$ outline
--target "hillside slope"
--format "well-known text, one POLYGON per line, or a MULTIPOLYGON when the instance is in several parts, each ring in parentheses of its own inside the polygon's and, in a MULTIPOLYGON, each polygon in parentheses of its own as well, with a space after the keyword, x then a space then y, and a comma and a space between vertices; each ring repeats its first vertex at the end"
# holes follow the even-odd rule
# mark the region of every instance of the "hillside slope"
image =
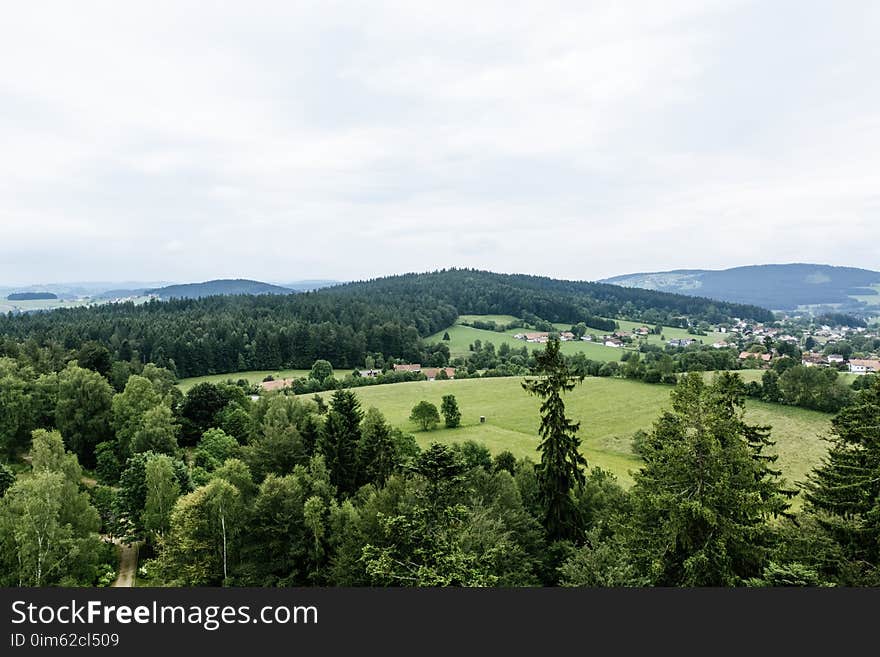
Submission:
POLYGON ((197 283, 174 285, 146 291, 150 294, 156 294, 160 299, 183 298, 199 298, 211 296, 240 295, 279 294, 284 295, 294 293, 291 289, 263 282, 245 279, 220 279, 197 283))
POLYGON ((775 310, 794 310, 800 307, 821 306, 864 316, 880 312, 880 272, 856 268, 813 264, 795 263, 748 266, 722 270, 677 270, 665 272, 646 272, 613 277, 602 281, 621 286, 712 298, 735 303, 752 304, 775 310))

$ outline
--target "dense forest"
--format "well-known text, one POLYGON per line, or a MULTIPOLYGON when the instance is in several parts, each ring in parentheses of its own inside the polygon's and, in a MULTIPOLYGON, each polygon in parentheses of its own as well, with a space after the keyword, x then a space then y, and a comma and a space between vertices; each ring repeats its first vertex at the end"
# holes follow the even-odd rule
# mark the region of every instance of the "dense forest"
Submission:
POLYGON ((156 363, 182 377, 248 370, 291 368, 308 369, 316 359, 325 359, 341 370, 362 366, 368 356, 417 362, 430 358, 422 339, 452 324, 459 314, 509 314, 521 317, 533 315, 549 322, 595 321, 599 317, 625 317, 653 324, 680 325, 688 319, 721 322, 733 316, 768 322, 774 318, 768 310, 697 298, 593 283, 564 281, 523 275, 504 275, 472 270, 445 270, 426 274, 410 274, 332 287, 314 292, 289 295, 225 296, 150 302, 140 305, 127 303, 0 317, 0 355, 13 355, 30 339, 39 347, 54 345, 59 349, 80 349, 85 342, 94 342, 108 349, 114 362, 156 363))

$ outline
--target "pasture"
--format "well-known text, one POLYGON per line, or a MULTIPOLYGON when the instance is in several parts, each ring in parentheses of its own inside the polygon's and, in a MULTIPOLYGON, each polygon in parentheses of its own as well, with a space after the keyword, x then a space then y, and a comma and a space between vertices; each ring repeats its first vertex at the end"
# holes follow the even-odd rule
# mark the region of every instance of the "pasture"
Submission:
MULTIPOLYGON (((288 370, 278 370, 248 371, 232 373, 210 375, 181 379, 176 386, 185 394, 195 385, 204 382, 216 384, 223 383, 228 380, 237 381, 242 378, 253 384, 258 384, 264 380, 266 376, 271 375, 276 379, 308 377, 310 370, 286 369, 288 370)), ((334 375, 339 379, 352 371, 350 370, 334 371, 334 375)))
MULTIPOLYGON (((421 382, 374 386, 357 389, 356 393, 364 409, 374 406, 381 410, 392 425, 414 434, 423 448, 433 442, 449 443, 471 439, 484 443, 494 454, 508 449, 518 457, 526 456, 538 461, 539 400, 523 391, 520 377, 421 382), (424 433, 408 419, 412 407, 423 399, 440 406, 442 395, 455 394, 462 414, 462 425, 454 430, 442 426, 424 433), (485 424, 480 424, 479 417, 486 416, 485 424)), ((649 430, 664 408, 669 408, 670 387, 612 378, 588 378, 565 398, 568 417, 581 422, 580 434, 582 450, 590 465, 597 465, 614 473, 625 486, 632 484, 630 472, 640 467, 640 460, 631 449, 631 437, 638 429, 649 430)), ((778 465, 790 483, 801 481, 826 453, 826 445, 821 438, 830 432, 830 416, 819 412, 747 400, 747 421, 773 427, 772 436, 777 442, 774 448, 779 455, 778 465)), ((322 393, 328 401, 331 393, 322 393)))
MULTIPOLYGON (((501 332, 478 329, 462 325, 461 322, 494 321, 500 325, 509 323, 517 318, 505 315, 461 315, 455 324, 426 338, 427 343, 440 342, 445 332, 449 333, 450 339, 447 343, 452 357, 465 356, 469 354, 469 347, 476 340, 493 343, 496 348, 505 342, 513 348, 525 346, 531 351, 535 349, 543 349, 543 345, 515 339, 514 335, 530 329, 512 329, 501 332)), ((585 341, 567 341, 562 344, 562 352, 568 355, 583 353, 591 360, 606 362, 620 360, 623 349, 585 341)), ((666 340, 678 338, 689 338, 701 340, 707 345, 719 340, 722 334, 712 333, 706 336, 692 336, 684 329, 664 326, 662 335, 650 335, 644 338, 649 344, 664 345, 666 340)), ((644 323, 622 320, 614 320, 619 324, 621 332, 631 332, 634 328, 645 326, 644 323)), ((571 329, 571 324, 555 323, 554 327, 561 331, 571 329)), ((604 335, 603 331, 589 329, 587 334, 604 335)))

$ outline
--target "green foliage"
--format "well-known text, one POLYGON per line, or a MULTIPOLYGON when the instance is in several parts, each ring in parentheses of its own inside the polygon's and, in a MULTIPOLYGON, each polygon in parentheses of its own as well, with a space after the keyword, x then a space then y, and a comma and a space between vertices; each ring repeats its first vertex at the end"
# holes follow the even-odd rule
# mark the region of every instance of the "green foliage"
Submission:
POLYGON ((330 362, 324 359, 320 359, 315 361, 309 374, 309 378, 319 381, 324 381, 333 376, 333 368, 330 362))
POLYGON ((357 449, 361 439, 361 423, 363 416, 357 396, 350 390, 336 390, 331 399, 331 408, 327 415, 319 441, 319 451, 324 456, 332 484, 343 494, 351 494, 356 490, 358 479, 357 464, 358 466, 357 449))
POLYGON ((560 341, 555 338, 549 341, 545 351, 536 355, 536 365, 534 371, 540 378, 526 379, 522 385, 525 390, 543 400, 540 409, 541 417, 539 450, 541 454, 541 464, 536 468, 544 511, 543 522, 549 537, 553 539, 572 539, 579 536, 582 524, 572 495, 584 482, 584 469, 588 463, 579 451, 580 439, 576 436, 581 423, 572 421, 566 417, 562 394, 572 390, 584 377, 572 375, 560 352, 560 341))
POLYGON ((193 455, 193 463, 209 472, 214 470, 221 466, 227 459, 235 457, 239 450, 239 442, 220 429, 209 429, 201 438, 193 455))
POLYGON ((112 425, 115 431, 118 444, 117 453, 123 460, 132 454, 132 442, 137 431, 142 428, 146 413, 161 404, 163 398, 150 380, 142 376, 134 375, 128 379, 123 392, 114 396, 112 400, 112 425))
POLYGON ((117 444, 112 441, 106 441, 96 445, 96 460, 95 473, 98 481, 106 485, 113 485, 118 482, 121 472, 121 467, 119 459, 116 452, 117 444))
POLYGON ((175 423, 172 411, 163 403, 148 410, 143 416, 142 425, 137 429, 132 437, 131 449, 134 454, 148 451, 173 455, 178 451, 177 437, 179 432, 179 426, 175 423))
POLYGON ((440 411, 444 418, 445 426, 448 428, 455 428, 459 426, 461 421, 461 415, 455 395, 443 395, 440 411))
POLYGON ((2 498, 15 481, 15 476, 11 469, 6 465, 0 462, 0 498, 2 498))
POLYGON ((636 482, 631 492, 633 516, 629 539, 632 558, 640 574, 653 584, 667 586, 736 586, 762 573, 776 541, 769 519, 787 513, 790 495, 770 467, 775 458, 762 452, 770 444, 767 428, 744 423, 742 383, 736 375, 721 373, 709 387, 697 373, 686 375, 672 394, 672 407, 657 420, 644 448, 645 468, 634 475, 636 482))
POLYGON ((420 427, 424 431, 428 431, 434 428, 440 421, 440 416, 437 407, 433 404, 424 400, 415 405, 411 412, 409 419, 420 427))
POLYGON ((172 458, 164 454, 157 454, 146 460, 145 468, 145 477, 146 497, 142 521, 145 530, 151 535, 160 539, 169 530, 171 510, 180 493, 180 487, 176 479, 172 458))
POLYGON ((399 465, 400 461, 392 434, 392 429, 378 409, 371 407, 367 411, 361 426, 361 437, 357 447, 357 469, 361 478, 361 483, 372 483, 380 487, 399 465))
POLYGON ((41 430, 33 432, 33 471, 29 476, 18 478, 0 500, 0 586, 92 585, 96 578, 98 560, 104 556, 97 533, 101 523, 98 512, 90 503, 88 496, 79 490, 80 467, 74 454, 65 453, 60 433, 41 430))
POLYGON ((55 414, 55 423, 70 449, 86 467, 93 467, 95 463, 95 445, 111 437, 111 407, 113 391, 108 382, 99 374, 71 363, 58 376, 58 396, 55 414))
POLYGON ((880 424, 880 382, 875 382, 873 387, 859 392, 852 404, 839 412, 832 421, 833 437, 827 460, 810 475, 807 487, 808 509, 824 532, 839 551, 840 556, 831 573, 842 584, 860 584, 877 585, 880 581, 880 465, 880 436, 877 429, 880 424))

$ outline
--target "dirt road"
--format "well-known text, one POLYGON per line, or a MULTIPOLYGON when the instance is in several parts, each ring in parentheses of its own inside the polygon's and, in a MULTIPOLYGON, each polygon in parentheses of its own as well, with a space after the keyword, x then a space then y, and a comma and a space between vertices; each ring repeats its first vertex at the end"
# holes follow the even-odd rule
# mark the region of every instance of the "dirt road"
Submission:
POLYGON ((134 585, 138 559, 138 543, 127 544, 116 542, 121 548, 117 579, 112 584, 113 587, 133 587, 134 585))

